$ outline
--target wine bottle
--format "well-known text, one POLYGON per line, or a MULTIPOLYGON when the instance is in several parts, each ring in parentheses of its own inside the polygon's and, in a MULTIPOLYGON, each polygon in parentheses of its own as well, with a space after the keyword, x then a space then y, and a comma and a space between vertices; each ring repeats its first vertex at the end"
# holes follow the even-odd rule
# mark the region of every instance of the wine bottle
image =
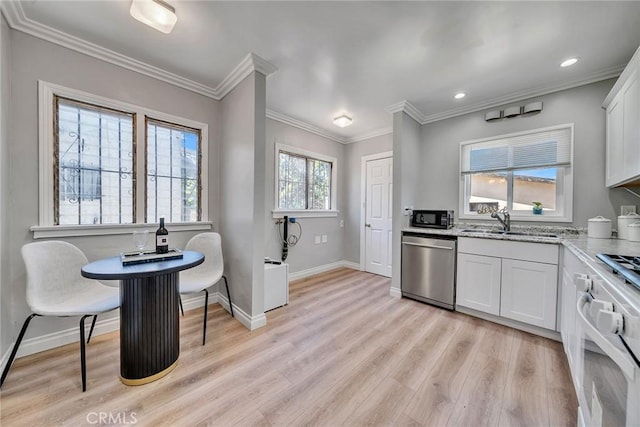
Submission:
POLYGON ((168 253, 169 247, 168 231, 165 227, 164 222, 164 217, 160 217, 160 224, 158 229, 156 232, 156 253, 159 254, 168 253))

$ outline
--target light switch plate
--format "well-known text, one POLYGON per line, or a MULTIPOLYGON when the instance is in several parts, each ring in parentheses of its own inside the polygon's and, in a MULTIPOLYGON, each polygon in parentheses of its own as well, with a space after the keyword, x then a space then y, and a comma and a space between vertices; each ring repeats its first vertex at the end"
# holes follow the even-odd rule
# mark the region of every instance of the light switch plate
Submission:
POLYGON ((322 243, 327 243, 328 240, 328 236, 326 235, 322 235, 322 243))
POLYGON ((621 205, 621 215, 628 215, 634 213, 636 213, 636 206, 634 205, 621 205))
POLYGON ((315 235, 314 242, 316 244, 320 244, 321 242, 321 236, 319 235, 315 235))

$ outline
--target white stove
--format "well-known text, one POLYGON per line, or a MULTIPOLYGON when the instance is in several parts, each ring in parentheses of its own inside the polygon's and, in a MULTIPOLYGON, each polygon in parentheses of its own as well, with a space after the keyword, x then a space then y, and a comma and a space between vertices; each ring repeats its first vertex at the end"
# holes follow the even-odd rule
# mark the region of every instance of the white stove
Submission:
POLYGON ((598 306, 598 301, 609 301, 613 307, 606 305, 605 313, 593 312, 595 320, 601 322, 606 331, 609 326, 608 322, 612 322, 611 327, 612 332, 615 325, 619 324, 617 334, 640 367, 640 257, 619 255, 597 254, 597 258, 606 264, 617 277, 608 277, 598 284, 603 288, 602 293, 593 288, 592 293, 598 306))

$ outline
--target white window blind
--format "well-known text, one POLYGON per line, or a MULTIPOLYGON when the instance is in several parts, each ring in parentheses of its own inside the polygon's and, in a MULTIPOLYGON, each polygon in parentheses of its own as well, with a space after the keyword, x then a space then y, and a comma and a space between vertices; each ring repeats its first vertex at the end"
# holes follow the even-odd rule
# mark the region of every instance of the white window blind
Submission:
POLYGON ((547 167, 568 166, 571 162, 571 127, 564 127, 550 130, 533 131, 526 134, 520 134, 515 136, 466 144, 461 147, 461 172, 464 174, 481 172, 502 171, 547 167))

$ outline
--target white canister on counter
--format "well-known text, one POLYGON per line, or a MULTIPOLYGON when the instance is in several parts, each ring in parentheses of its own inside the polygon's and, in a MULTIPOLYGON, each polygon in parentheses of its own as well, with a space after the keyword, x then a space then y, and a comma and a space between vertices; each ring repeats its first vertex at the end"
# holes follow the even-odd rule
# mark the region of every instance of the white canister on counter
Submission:
POLYGON ((601 238, 605 239, 611 238, 612 228, 612 221, 609 219, 601 216, 597 216, 588 220, 588 238, 601 238))
POLYGON ((636 213, 629 213, 631 214, 618 216, 618 226, 617 224, 618 238, 621 239, 628 239, 628 232, 629 234, 628 226, 636 222, 640 221, 640 216, 636 213))
POLYGON ((628 225, 628 239, 629 241, 640 242, 640 222, 636 222, 628 225))

